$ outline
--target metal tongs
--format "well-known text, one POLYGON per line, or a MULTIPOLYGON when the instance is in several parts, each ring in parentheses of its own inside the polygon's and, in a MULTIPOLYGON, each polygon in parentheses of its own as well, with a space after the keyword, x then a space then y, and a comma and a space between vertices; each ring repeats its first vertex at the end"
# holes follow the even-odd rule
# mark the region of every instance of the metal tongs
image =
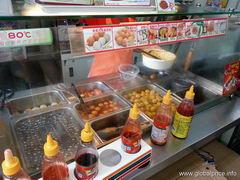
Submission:
POLYGON ((74 84, 73 82, 71 85, 76 94, 80 101, 80 105, 84 112, 88 114, 90 113, 90 112, 86 104, 81 96, 78 91, 75 85, 74 84))

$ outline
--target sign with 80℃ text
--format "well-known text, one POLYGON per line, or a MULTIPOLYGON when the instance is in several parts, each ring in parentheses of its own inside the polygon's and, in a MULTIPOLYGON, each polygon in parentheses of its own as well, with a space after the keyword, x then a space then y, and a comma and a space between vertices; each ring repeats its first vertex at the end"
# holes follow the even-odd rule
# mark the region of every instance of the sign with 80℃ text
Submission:
POLYGON ((50 28, 39 28, 37 29, 26 29, 12 30, 0 31, 0 48, 19 47, 27 46, 42 45, 48 45, 52 44, 53 40, 52 33, 50 28))

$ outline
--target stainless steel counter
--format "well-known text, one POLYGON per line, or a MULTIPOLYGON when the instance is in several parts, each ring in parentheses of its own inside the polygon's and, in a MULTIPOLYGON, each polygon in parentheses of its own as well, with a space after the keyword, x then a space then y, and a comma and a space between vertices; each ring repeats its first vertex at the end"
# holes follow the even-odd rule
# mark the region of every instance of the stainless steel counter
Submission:
MULTIPOLYGON (((210 109, 201 112, 195 115, 192 122, 191 127, 188 138, 184 140, 177 139, 170 135, 168 142, 165 146, 157 146, 151 143, 149 136, 149 132, 144 139, 147 143, 153 147, 152 162, 148 167, 137 170, 137 173, 131 174, 124 179, 145 179, 153 175, 164 168, 173 163, 194 150, 204 145, 210 141, 215 138, 221 133, 234 126, 240 123, 240 97, 234 97, 230 100, 225 99, 222 103, 215 106, 210 109)), ((10 147, 14 150, 17 149, 16 145, 12 142, 14 142, 7 124, 14 119, 9 119, 5 116, 8 114, 5 109, 4 111, 0 112, 0 151, 0 160, 2 160, 2 151, 6 148, 10 147), (1 135, 2 129, 4 129, 5 134, 1 135)), ((34 93, 51 90, 54 87, 45 87, 34 91, 34 93)), ((29 91, 25 91, 20 93, 15 94, 15 98, 24 96, 29 95, 29 91)), ((93 82, 100 79, 92 79, 93 82)), ((71 94, 66 94, 66 95, 71 97, 71 94)), ((74 102, 77 99, 73 99, 74 102)))
POLYGON ((151 143, 149 136, 144 139, 148 144, 152 146, 153 150, 152 157, 152 162, 148 167, 136 170, 139 171, 129 175, 124 179, 146 179, 168 166, 172 164, 194 150, 206 144, 215 138, 220 134, 230 128, 240 123, 240 98, 235 96, 232 100, 222 103, 210 109, 204 111, 194 116, 189 134, 189 136, 184 140, 178 139, 170 135, 167 144, 163 146, 157 146, 151 143))

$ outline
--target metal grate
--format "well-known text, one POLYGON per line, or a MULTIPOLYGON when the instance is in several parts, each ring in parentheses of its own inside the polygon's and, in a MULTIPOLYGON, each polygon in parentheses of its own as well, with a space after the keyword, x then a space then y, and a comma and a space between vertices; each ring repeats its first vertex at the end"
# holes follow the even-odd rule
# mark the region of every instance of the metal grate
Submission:
POLYGON ((52 133, 54 139, 57 140, 60 146, 60 149, 66 160, 68 160, 74 156, 77 150, 79 142, 79 134, 82 127, 80 126, 71 110, 64 108, 66 109, 61 109, 53 111, 43 114, 28 118, 23 119, 18 121, 15 126, 16 137, 19 147, 20 145, 20 150, 27 169, 32 173, 40 170, 41 167, 41 163, 43 155, 43 146, 46 140, 47 133, 52 133))

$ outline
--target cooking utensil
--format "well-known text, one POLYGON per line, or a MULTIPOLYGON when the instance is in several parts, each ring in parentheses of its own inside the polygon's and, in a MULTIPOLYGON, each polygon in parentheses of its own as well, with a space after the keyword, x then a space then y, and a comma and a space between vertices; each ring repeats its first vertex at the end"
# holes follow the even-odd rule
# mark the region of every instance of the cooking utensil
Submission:
POLYGON ((147 52, 142 49, 139 48, 139 49, 142 53, 147 55, 150 56, 155 59, 159 59, 159 58, 147 52))
POLYGON ((80 101, 80 105, 85 113, 89 114, 90 112, 88 108, 80 94, 79 94, 77 89, 75 85, 74 84, 73 82, 71 85, 76 94, 80 101))
POLYGON ((192 63, 192 59, 193 53, 195 49, 196 45, 196 41, 192 41, 192 43, 188 53, 185 59, 184 66, 184 72, 187 72, 189 69, 192 63))

